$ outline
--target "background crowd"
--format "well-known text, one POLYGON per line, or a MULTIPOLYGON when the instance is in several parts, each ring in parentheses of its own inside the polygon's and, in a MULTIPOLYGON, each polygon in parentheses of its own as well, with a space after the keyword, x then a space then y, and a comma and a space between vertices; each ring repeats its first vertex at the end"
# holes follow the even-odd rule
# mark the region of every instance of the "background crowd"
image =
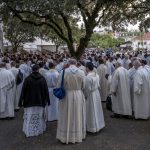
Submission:
POLYGON ((79 61, 73 58, 66 52, 60 54, 56 54, 51 52, 43 53, 39 52, 31 53, 17 53, 13 54, 9 53, 0 53, 0 119, 13 119, 15 116, 15 111, 18 111, 22 107, 24 107, 23 126, 23 131, 27 137, 36 136, 43 133, 46 129, 46 121, 58 121, 57 126, 57 133, 56 138, 60 140, 63 143, 71 143, 82 142, 82 140, 86 138, 86 132, 90 132, 94 133, 98 132, 105 127, 105 124, 102 105, 101 102, 109 103, 113 118, 119 118, 124 117, 130 119, 149 119, 150 115, 150 65, 150 55, 148 51, 133 52, 123 51, 114 53, 112 52, 103 52, 96 50, 89 50, 87 49, 79 61), (61 100, 54 96, 53 91, 56 87, 60 87, 61 83, 63 70, 65 70, 64 81, 64 88, 66 92, 65 97, 61 100))

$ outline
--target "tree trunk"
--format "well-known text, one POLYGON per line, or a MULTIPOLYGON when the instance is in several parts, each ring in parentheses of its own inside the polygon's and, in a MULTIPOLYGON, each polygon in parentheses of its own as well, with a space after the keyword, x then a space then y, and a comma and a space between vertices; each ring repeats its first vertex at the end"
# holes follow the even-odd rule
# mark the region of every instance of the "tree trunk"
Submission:
POLYGON ((56 53, 58 53, 58 49, 60 45, 56 45, 56 53))
POLYGON ((75 55, 77 59, 78 60, 79 60, 87 47, 93 32, 93 30, 91 29, 89 30, 87 30, 85 37, 81 38, 80 41, 79 45, 75 54, 75 55))
POLYGON ((12 45, 12 49, 13 53, 16 53, 18 48, 15 44, 13 47, 12 45))

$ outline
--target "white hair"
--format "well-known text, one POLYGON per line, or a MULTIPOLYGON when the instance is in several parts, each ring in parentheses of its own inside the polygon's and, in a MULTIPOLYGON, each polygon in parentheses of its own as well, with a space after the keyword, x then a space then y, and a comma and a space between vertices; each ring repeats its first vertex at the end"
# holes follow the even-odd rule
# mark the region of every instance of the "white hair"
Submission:
POLYGON ((71 65, 76 65, 77 64, 77 60, 75 59, 71 59, 67 62, 71 65))

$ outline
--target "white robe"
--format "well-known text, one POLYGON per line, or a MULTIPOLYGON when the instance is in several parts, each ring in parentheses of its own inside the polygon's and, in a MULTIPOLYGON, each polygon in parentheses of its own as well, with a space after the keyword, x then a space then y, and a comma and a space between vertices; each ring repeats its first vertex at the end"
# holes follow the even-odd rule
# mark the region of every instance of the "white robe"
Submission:
POLYGON ((106 63, 108 70, 108 74, 111 75, 112 75, 115 70, 115 68, 112 62, 108 61, 106 63))
POLYGON ((134 96, 134 87, 133 89, 134 83, 134 78, 136 71, 137 70, 133 67, 128 70, 129 74, 130 84, 130 94, 131 98, 132 110, 133 110, 134 105, 133 107, 134 102, 133 104, 134 96))
POLYGON ((48 121, 53 121, 58 119, 58 101, 59 101, 57 97, 55 97, 53 93, 53 89, 56 88, 57 84, 57 82, 59 74, 57 70, 52 69, 48 71, 45 76, 46 78, 47 83, 49 91, 51 105, 49 106, 48 107, 47 111, 48 121))
POLYGON ((104 129, 105 124, 104 120, 103 111, 101 103, 101 99, 100 94, 98 89, 99 87, 99 76, 95 72, 91 72, 87 75, 86 79, 85 88, 86 105, 86 123, 87 131, 90 132, 94 133, 100 131, 103 127, 104 129))
POLYGON ((134 79, 134 114, 136 119, 148 119, 150 115, 150 82, 148 72, 142 67, 140 67, 136 72, 134 79))
POLYGON ((116 92, 116 97, 113 93, 112 98, 112 109, 114 112, 114 113, 122 115, 132 115, 131 102, 130 92, 129 75, 128 71, 124 68, 122 67, 120 67, 116 69, 112 77, 111 87, 111 91, 112 93, 116 92))
POLYGON ((22 72, 23 73, 25 78, 29 76, 30 75, 32 71, 31 67, 30 67, 26 64, 21 64, 19 68, 22 72))
POLYGON ((84 71, 85 75, 86 73, 86 67, 82 65, 78 68, 83 71, 84 71))
MULTIPOLYGON (((14 104, 14 108, 16 109, 20 108, 18 106, 19 100, 17 90, 17 88, 16 81, 13 88, 13 94, 14 104)), ((10 70, 14 76, 15 80, 16 79, 19 71, 20 70, 14 67, 13 66, 10 70)))
POLYGON ((46 73, 49 71, 43 68, 41 68, 40 67, 39 72, 43 77, 46 77, 46 73))
POLYGON ((108 70, 106 65, 102 64, 98 66, 100 67, 97 68, 98 76, 99 74, 99 80, 100 88, 99 88, 101 99, 102 101, 106 101, 108 94, 108 82, 106 78, 105 77, 106 74, 108 74, 108 70))
MULTIPOLYGON (((65 72, 64 85, 65 91, 66 89, 66 94, 65 98, 60 101, 59 102, 59 108, 58 112, 59 112, 58 118, 57 135, 57 139, 58 139, 62 142, 67 144, 70 143, 82 142, 83 138, 84 140, 86 135, 85 114, 86 113, 85 106, 86 108, 84 93, 83 95, 82 89, 84 88, 85 84, 85 76, 83 72, 75 66, 73 65, 71 65, 65 72)), ((61 76, 59 78, 59 85, 60 87, 61 76)))
POLYGON ((10 71, 3 68, 1 68, 0 71, 0 118, 13 117, 14 117, 14 106, 13 91, 13 87, 15 83, 15 79, 13 75, 10 71))

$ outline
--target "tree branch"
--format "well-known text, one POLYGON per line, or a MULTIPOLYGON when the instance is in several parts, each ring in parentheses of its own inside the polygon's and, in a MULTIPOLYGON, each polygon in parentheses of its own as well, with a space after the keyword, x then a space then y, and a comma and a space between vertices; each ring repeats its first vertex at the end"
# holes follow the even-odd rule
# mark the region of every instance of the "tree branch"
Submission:
POLYGON ((67 16, 64 16, 66 15, 62 12, 60 12, 60 14, 64 22, 64 24, 67 30, 68 37, 70 42, 73 43, 72 30, 68 21, 67 16))
POLYGON ((67 42, 68 42, 68 39, 60 32, 58 30, 55 26, 45 21, 37 22, 29 20, 28 21, 26 17, 25 20, 20 14, 19 12, 18 14, 18 11, 7 5, 7 7, 11 10, 15 17, 19 18, 22 22, 31 24, 35 26, 41 26, 45 25, 49 26, 52 30, 54 30, 55 33, 62 39, 67 42))

